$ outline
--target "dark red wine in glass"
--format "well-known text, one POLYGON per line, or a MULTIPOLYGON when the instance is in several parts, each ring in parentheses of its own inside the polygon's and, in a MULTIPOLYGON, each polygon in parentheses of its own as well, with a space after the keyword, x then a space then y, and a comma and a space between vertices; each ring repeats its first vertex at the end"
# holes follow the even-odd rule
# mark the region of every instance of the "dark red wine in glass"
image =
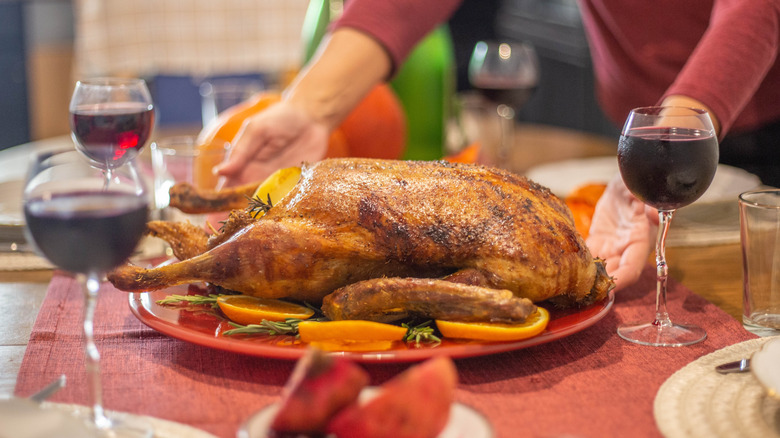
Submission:
POLYGON ((122 102, 103 104, 87 104, 77 106, 71 110, 71 125, 77 148, 92 161, 108 168, 116 168, 135 158, 149 141, 154 123, 154 112, 152 106, 142 103, 122 102))
POLYGON ((536 90, 536 86, 519 86, 516 88, 499 88, 487 86, 483 87, 476 85, 474 87, 477 92, 482 95, 485 99, 498 105, 505 105, 517 109, 523 106, 536 90))
POLYGON ((719 159, 718 141, 709 114, 702 109, 675 107, 647 107, 632 109, 623 128, 618 146, 618 163, 622 179, 628 189, 640 200, 659 211, 659 229, 655 248, 656 256, 656 300, 655 319, 650 322, 636 322, 619 326, 617 332, 621 338, 639 344, 651 346, 679 346, 690 345, 706 339, 707 334, 702 328, 692 325, 672 323, 666 306, 668 267, 665 255, 665 240, 673 214, 676 209, 690 204, 702 196, 713 180, 719 159))
POLYGON ((147 201, 131 193, 109 191, 98 192, 77 192, 57 194, 49 198, 42 197, 30 199, 25 203, 24 213, 27 226, 36 246, 47 259, 59 267, 71 272, 87 274, 91 271, 105 272, 119 265, 130 257, 145 230, 148 212, 147 201), (77 250, 88 245, 89 250, 77 250))
POLYGON ((39 253, 59 268, 75 274, 84 291, 83 329, 88 391, 83 391, 89 395, 90 424, 101 433, 93 436, 114 436, 153 437, 152 426, 142 419, 114 417, 103 409, 100 373, 100 355, 95 341, 93 320, 101 281, 105 273, 125 262, 132 254, 144 233, 148 214, 149 194, 143 180, 133 166, 127 165, 111 169, 111 178, 106 178, 106 170, 92 165, 76 149, 34 151, 23 195, 23 208, 26 224, 25 233, 39 253))
POLYGON ((630 130, 620 137, 618 148, 618 162, 623 180, 631 192, 644 203, 661 210, 673 210, 690 204, 702 196, 709 186, 714 177, 718 159, 718 142, 714 135, 699 129, 655 127, 643 127, 630 130))
POLYGON ((535 50, 531 45, 521 42, 478 41, 475 46, 469 61, 468 74, 470 84, 487 100, 493 104, 500 121, 500 140, 496 153, 496 159, 503 165, 514 142, 514 134, 515 114, 533 93, 537 86, 539 78, 538 60, 535 50))
POLYGON ((112 170, 131 162, 149 142, 153 130, 155 118, 154 107, 150 93, 144 80, 136 78, 115 78, 110 77, 81 80, 77 81, 69 106, 71 131, 77 150, 87 158, 92 165, 103 170, 106 181, 110 178, 112 170))

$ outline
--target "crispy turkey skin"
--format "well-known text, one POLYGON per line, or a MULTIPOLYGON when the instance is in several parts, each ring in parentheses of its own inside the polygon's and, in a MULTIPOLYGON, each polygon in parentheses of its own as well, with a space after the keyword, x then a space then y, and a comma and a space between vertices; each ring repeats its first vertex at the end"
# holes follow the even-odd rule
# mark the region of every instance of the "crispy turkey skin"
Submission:
MULTIPOLYGON (((158 268, 144 269, 128 265, 113 271, 108 278, 119 290, 146 291, 189 282, 204 281, 247 294, 275 298, 288 298, 317 303, 338 288, 366 280, 387 277, 458 278, 458 271, 477 272, 478 288, 510 290, 515 296, 535 302, 551 299, 564 304, 587 304, 604 298, 613 285, 601 261, 593 258, 577 231, 567 206, 547 189, 514 173, 489 167, 441 162, 394 161, 350 158, 325 160, 303 167, 301 179, 292 191, 260 219, 248 224, 202 254, 158 268)), ((176 198, 185 211, 188 201, 186 196, 176 198)), ((193 204, 198 204, 197 194, 190 190, 193 204)))

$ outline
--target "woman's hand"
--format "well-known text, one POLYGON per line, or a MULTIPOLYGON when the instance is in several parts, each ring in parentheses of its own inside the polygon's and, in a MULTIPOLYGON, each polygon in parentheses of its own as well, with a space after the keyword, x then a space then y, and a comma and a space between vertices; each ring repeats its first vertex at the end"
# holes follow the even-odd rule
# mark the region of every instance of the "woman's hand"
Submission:
POLYGON ((654 244, 658 222, 657 211, 647 206, 631 194, 618 174, 610 182, 597 204, 586 243, 594 257, 605 259, 607 271, 616 281, 616 290, 622 289, 636 282, 647 263, 654 244))
POLYGON ((286 101, 282 101, 247 119, 233 141, 233 147, 227 160, 216 168, 217 173, 225 178, 225 186, 235 186, 263 180, 277 169, 299 165, 303 162, 312 162, 320 160, 325 156, 328 144, 329 128, 313 119, 303 110, 286 101))

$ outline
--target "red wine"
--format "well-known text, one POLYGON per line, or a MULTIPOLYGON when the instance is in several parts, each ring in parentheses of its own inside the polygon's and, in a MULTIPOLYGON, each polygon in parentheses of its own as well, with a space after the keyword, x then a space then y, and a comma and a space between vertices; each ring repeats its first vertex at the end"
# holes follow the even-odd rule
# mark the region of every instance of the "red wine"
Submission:
POLYGON ((621 135, 618 147, 618 162, 622 178, 629 190, 643 202, 660 210, 671 210, 690 204, 700 197, 708 188, 715 174, 719 155, 717 140, 711 132, 693 129, 649 127, 632 129, 626 134, 621 135))
POLYGON ((503 104, 516 109, 520 109, 535 91, 536 87, 506 89, 500 88, 486 88, 476 87, 474 88, 488 100, 497 104, 503 104))
POLYGON ((71 127, 79 150, 98 165, 107 168, 115 168, 134 158, 147 143, 151 134, 154 122, 154 112, 150 105, 142 103, 123 102, 95 105, 86 105, 75 108, 71 113, 71 127))
POLYGON ((24 208, 25 217, 28 229, 36 245, 48 260, 64 270, 77 273, 105 272, 119 265, 132 254, 145 229, 148 214, 146 200, 133 194, 107 191, 96 193, 79 192, 58 195, 50 199, 34 199, 27 202, 24 208))

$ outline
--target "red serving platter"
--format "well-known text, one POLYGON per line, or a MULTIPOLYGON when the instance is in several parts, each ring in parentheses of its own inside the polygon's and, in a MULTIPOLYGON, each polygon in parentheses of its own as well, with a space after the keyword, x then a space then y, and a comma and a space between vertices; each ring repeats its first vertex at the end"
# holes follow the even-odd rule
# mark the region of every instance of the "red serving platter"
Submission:
MULTIPOLYGON (((247 335, 222 335, 225 331, 233 328, 218 310, 212 310, 209 305, 187 306, 160 305, 156 302, 173 294, 182 295, 207 294, 207 287, 201 284, 193 284, 172 287, 158 291, 129 294, 130 309, 137 318, 152 329, 177 339, 203 346, 221 350, 261 357, 296 360, 304 354, 306 346, 291 336, 247 335)), ((557 340, 581 331, 600 321, 610 310, 614 302, 614 295, 611 291, 607 298, 590 306, 578 309, 560 310, 545 306, 550 311, 551 319, 545 331, 539 335, 525 340, 509 342, 487 342, 445 339, 438 345, 398 343, 398 347, 391 350, 368 352, 339 351, 333 353, 360 362, 407 362, 420 361, 439 355, 444 355, 455 358, 480 356, 522 349, 557 340)))

